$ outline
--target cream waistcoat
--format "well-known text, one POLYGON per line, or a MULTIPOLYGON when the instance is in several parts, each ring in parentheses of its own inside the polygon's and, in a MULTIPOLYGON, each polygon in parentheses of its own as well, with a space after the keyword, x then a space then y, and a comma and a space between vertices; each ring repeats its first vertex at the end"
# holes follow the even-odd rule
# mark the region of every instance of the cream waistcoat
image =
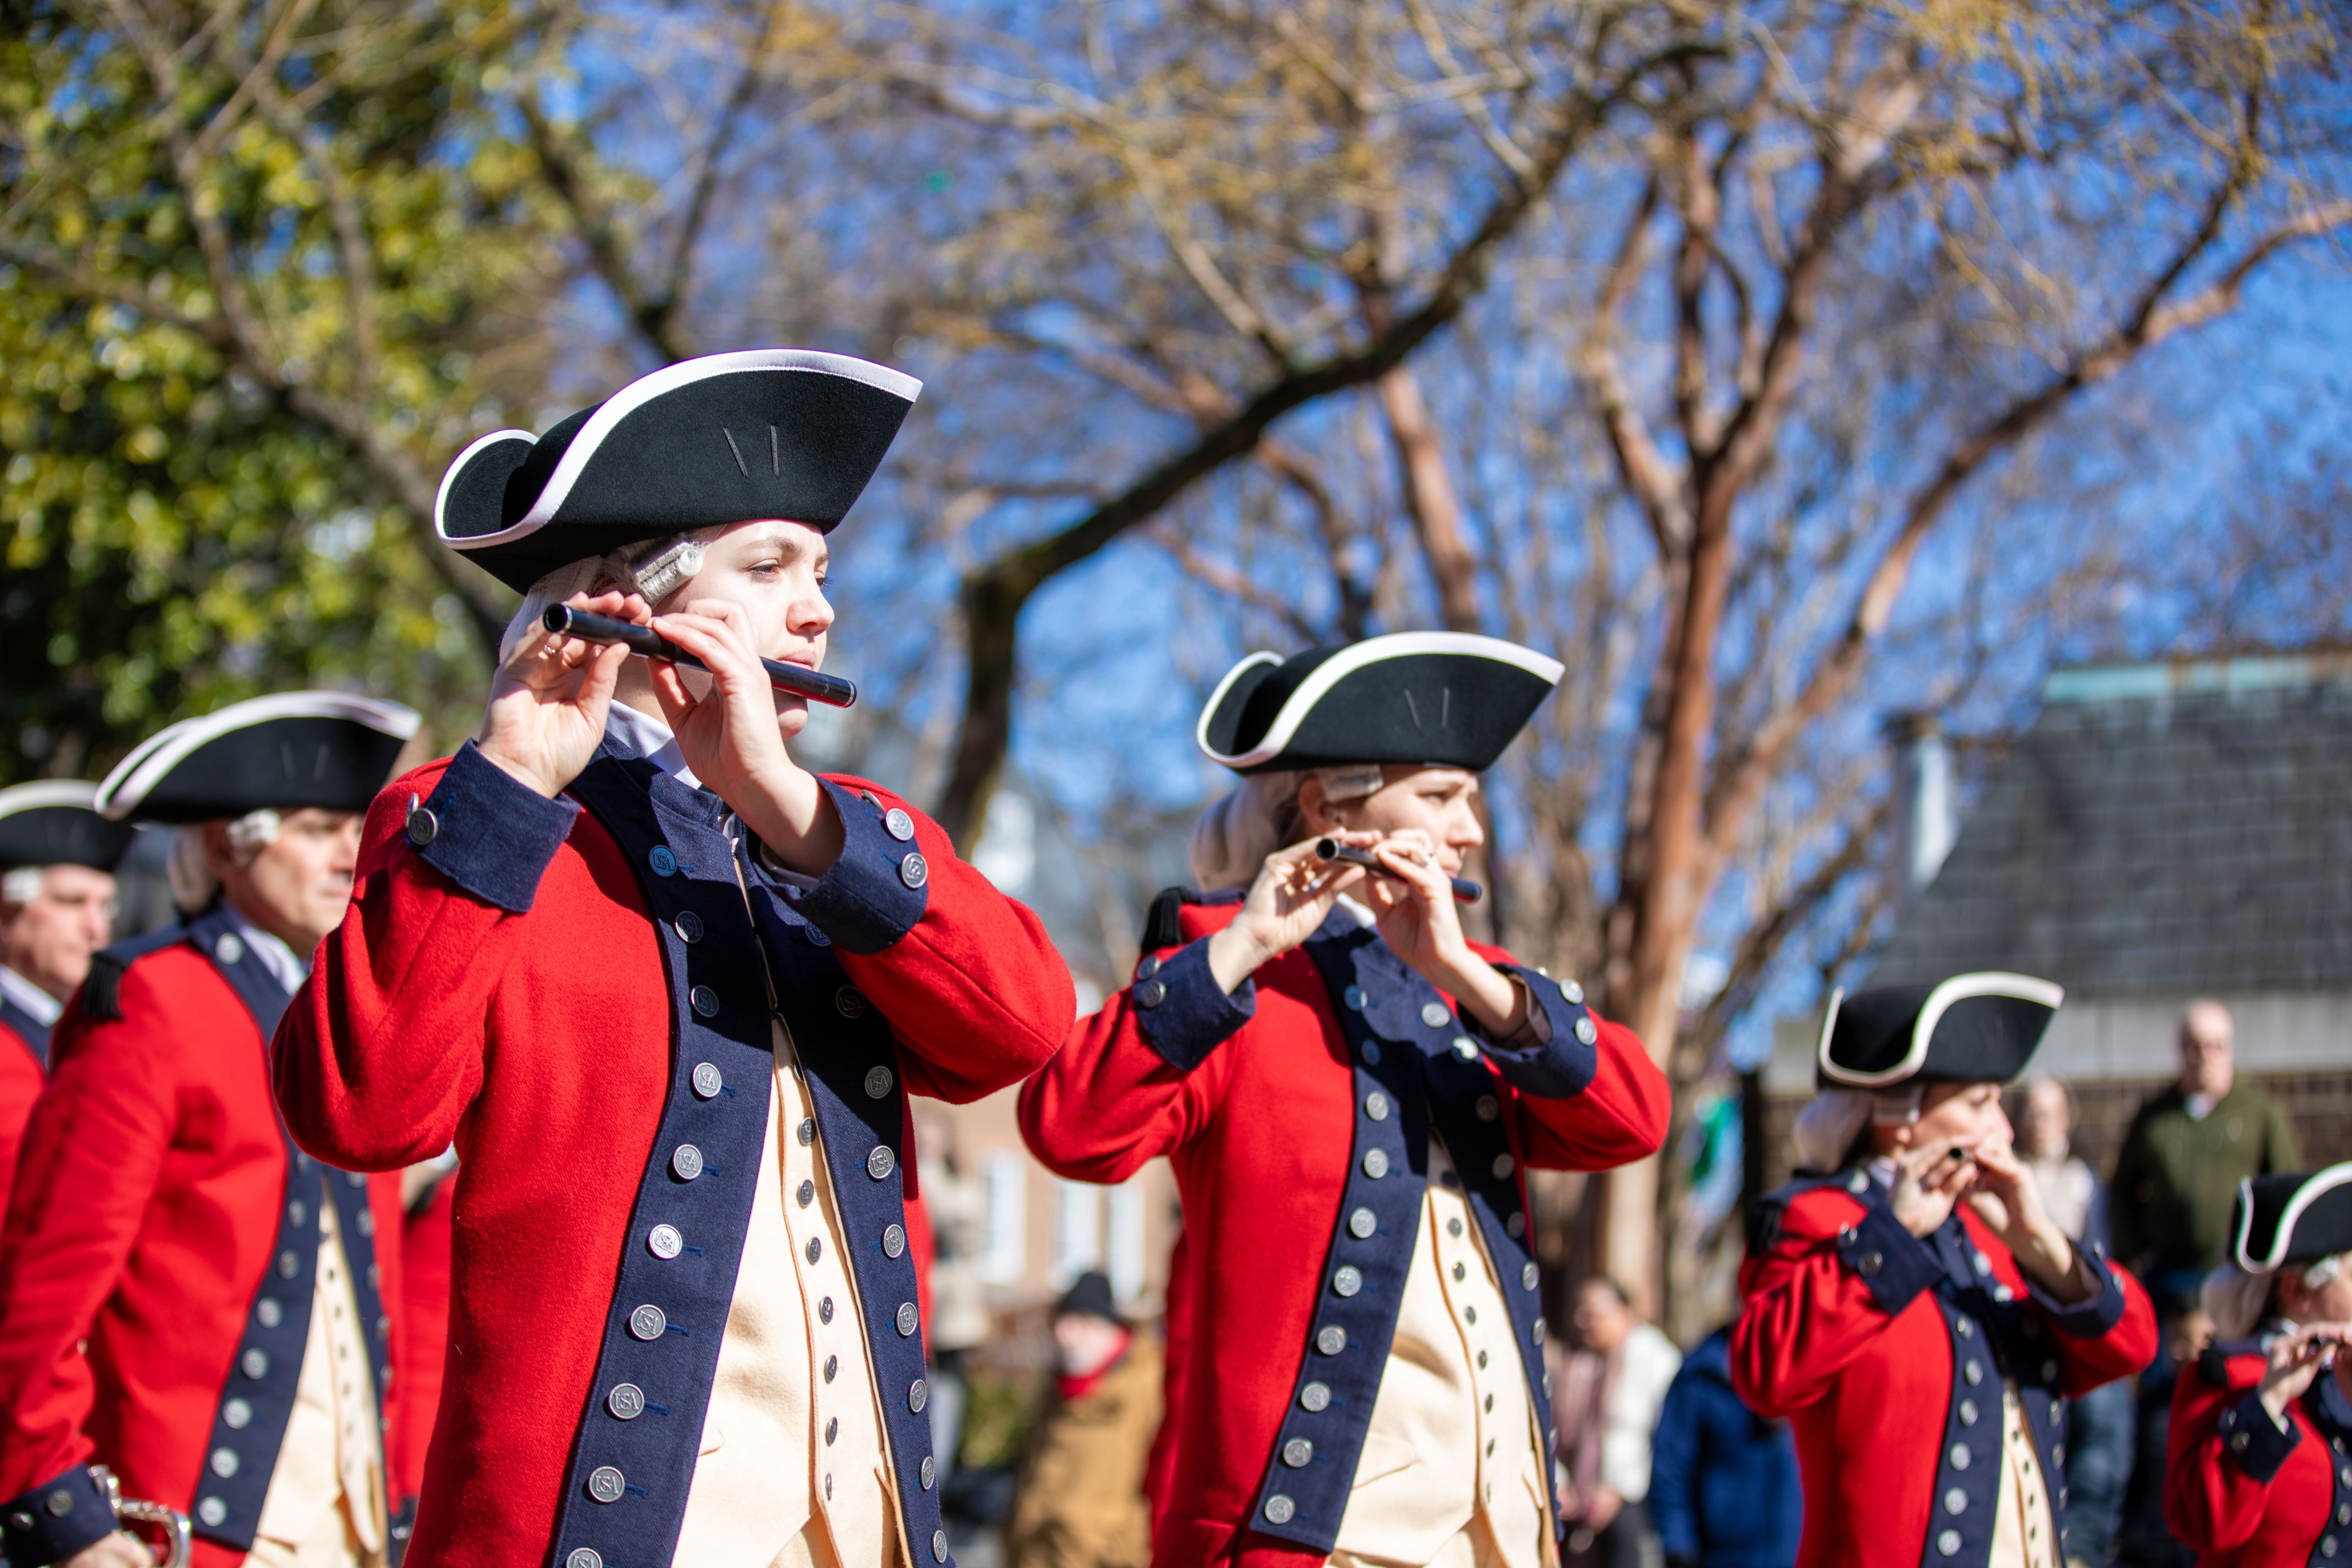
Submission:
POLYGON ((387 1531, 380 1425, 365 1346, 335 1205, 313 1190, 321 1222, 310 1326, 293 1406, 259 1516, 252 1560, 257 1563, 315 1566, 383 1563, 387 1531))
POLYGON ((686 1513, 673 1560, 677 1568, 873 1568, 901 1563, 896 1502, 857 1294, 848 1268, 823 1145, 789 1034, 780 1021, 773 1026, 777 1068, 772 1079, 770 1129, 686 1513))
MULTIPOLYGON (((2049 1486, 2025 1426, 2021 1405, 2013 1380, 2004 1379, 2002 1396, 2002 1472, 1989 1568, 2056 1568, 2061 1554, 2049 1486)), ((1944 1511, 1941 1499, 1934 1510, 1940 1516, 1944 1511)), ((1946 1521, 1938 1517, 1935 1528, 1943 1528, 1946 1521)))
POLYGON ((1447 1152, 1433 1134, 1427 1185, 1395 1334, 1331 1562, 1335 1564, 1460 1564, 1466 1568, 1549 1568, 1558 1561, 1545 1517, 1541 1425, 1531 1404, 1502 1289, 1447 1152))

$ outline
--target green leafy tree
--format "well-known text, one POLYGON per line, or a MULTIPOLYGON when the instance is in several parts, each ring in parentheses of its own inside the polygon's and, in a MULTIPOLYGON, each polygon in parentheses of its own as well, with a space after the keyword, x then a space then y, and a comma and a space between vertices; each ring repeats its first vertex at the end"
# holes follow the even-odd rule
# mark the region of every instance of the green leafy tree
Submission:
POLYGON ((0 595, 1 777, 96 771, 159 721, 289 684, 331 684, 396 695, 464 724, 505 599, 494 584, 431 542, 433 489, 448 453, 539 389, 536 313, 557 268, 530 198, 533 161, 500 136, 481 89, 528 36, 502 5, 427 4, 381 9, 333 0, 299 0, 213 10, 157 0, 115 0, 102 6, 34 5, 0 52, 0 525, 7 573, 0 595))

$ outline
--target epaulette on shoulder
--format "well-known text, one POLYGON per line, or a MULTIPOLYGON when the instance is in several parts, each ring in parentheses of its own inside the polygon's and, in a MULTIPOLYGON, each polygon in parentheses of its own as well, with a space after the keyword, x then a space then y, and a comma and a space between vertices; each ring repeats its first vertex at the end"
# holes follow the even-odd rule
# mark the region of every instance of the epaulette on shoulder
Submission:
POLYGON ((1763 1196, 1751 1206, 1747 1222, 1747 1247, 1751 1258, 1769 1250, 1778 1240, 1787 1208, 1798 1196, 1830 1186, 1845 1187, 1847 1177, 1843 1173, 1820 1174, 1804 1173, 1763 1196))
POLYGON ((1221 905, 1241 902, 1246 889, 1225 889, 1211 892, 1182 887, 1170 887, 1160 891, 1149 907, 1140 947, 1147 953, 1183 944, 1185 938, 1181 928, 1181 910, 1184 905, 1221 905))
POLYGON ((120 994, 121 978, 134 961, 185 940, 185 930, 176 923, 151 932, 114 943, 94 954, 79 996, 82 1016, 95 1022, 114 1022, 122 1019, 120 994))

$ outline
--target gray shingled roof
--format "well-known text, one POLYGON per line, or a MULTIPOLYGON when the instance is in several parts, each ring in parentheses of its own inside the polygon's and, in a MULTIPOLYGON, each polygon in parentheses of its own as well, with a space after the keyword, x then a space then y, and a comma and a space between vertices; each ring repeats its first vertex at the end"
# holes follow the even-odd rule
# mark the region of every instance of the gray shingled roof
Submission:
POLYGON ((2042 714, 1992 777, 1935 881, 1912 900, 1869 983, 1926 982, 1966 969, 2008 969, 2051 978, 2075 994, 2352 990, 2352 657, 2322 655, 2069 670, 2052 678, 2042 714))

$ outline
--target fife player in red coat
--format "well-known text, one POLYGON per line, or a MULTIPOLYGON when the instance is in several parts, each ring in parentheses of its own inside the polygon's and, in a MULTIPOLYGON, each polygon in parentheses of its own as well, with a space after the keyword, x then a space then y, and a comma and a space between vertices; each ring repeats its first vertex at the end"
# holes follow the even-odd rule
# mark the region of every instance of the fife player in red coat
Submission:
POLYGON ((93 955, 109 942, 114 913, 114 868, 136 831, 130 825, 108 820, 93 809, 97 785, 79 781, 41 781, 0 791, 0 1214, 4 1214, 23 1131, 46 1081, 51 1030, 88 972, 93 955))
POLYGON ((2216 1323, 2217 1340, 2179 1380, 2172 1406, 2164 1498, 2166 1522, 2207 1568, 2322 1568, 2352 1553, 2352 1163, 2322 1170, 2263 1175, 2242 1183, 2232 1212, 2231 1257, 2205 1283, 2204 1306, 2216 1323))
POLYGON ((1060 1046, 1075 1009, 1070 977, 1034 917, 958 858, 941 831, 877 784, 807 773, 789 754, 807 705, 772 688, 761 656, 814 668, 828 644, 825 539, 878 464, 917 391, 909 377, 845 356, 781 350, 723 354, 661 370, 537 438, 507 431, 462 454, 441 489, 441 536, 527 593, 477 743, 393 785, 371 814, 352 907, 277 1037, 276 1085, 295 1136, 322 1156, 388 1170, 456 1147, 448 1358, 409 1565, 719 1568, 945 1562, 916 1273, 903 1203, 912 1185, 907 1094, 969 1101, 1026 1076, 1060 1046), (654 622, 709 674, 548 633, 538 613, 560 603, 654 622))
POLYGON ((1817 1054, 1822 1093, 1798 1121, 1800 1163, 1814 1172, 1761 1204, 1739 1279, 1744 1302, 1731 1339, 1734 1387, 1758 1414, 1791 1422, 1805 1492, 1800 1567, 2063 1568, 2066 1398, 2144 1368, 2157 1350, 2155 1315, 2139 1282, 2101 1256, 2079 1252, 2043 1210, 2000 1105, 2000 1087, 2021 1072, 2063 996, 2056 985, 2023 975, 1972 973, 1941 982, 1833 995, 1817 1054))
POLYGON ((267 1042, 319 939, 342 915, 362 807, 381 785, 417 716, 390 703, 320 691, 260 698, 167 728, 134 751, 100 789, 98 806, 110 816, 184 825, 172 872, 184 921, 100 952, 53 1037, 53 1076, 28 1127, 0 1247, 0 1522, 13 1568, 105 1568, 147 1562, 146 1548, 116 1531, 103 1469, 125 1493, 187 1517, 196 1564, 385 1564, 394 1553, 386 1428, 406 1418, 393 1374, 399 1295, 397 1181, 326 1169, 288 1142, 268 1086, 267 1042))
POLYGON ((1449 878, 1484 837, 1471 803, 1478 780, 1558 680, 1557 662, 1490 637, 1402 634, 1284 659, 1253 655, 1222 682, 1201 722, 1202 750, 1249 778, 1195 830, 1194 871, 1216 893, 1169 892, 1155 906, 1134 983, 1087 1020, 1020 1097, 1024 1135, 1043 1162, 1067 1178, 1112 1184, 1159 1154, 1171 1159, 1187 1221, 1181 1277, 1171 1281, 1170 1419, 1178 1429, 1152 1465, 1158 1564, 1556 1563, 1544 1321, 1528 1229, 1524 1168, 1601 1170, 1654 1152, 1667 1127, 1668 1087, 1637 1039, 1585 1009, 1580 989, 1464 940, 1449 878), (1318 858, 1318 835, 1375 861, 1372 868, 1318 858))

